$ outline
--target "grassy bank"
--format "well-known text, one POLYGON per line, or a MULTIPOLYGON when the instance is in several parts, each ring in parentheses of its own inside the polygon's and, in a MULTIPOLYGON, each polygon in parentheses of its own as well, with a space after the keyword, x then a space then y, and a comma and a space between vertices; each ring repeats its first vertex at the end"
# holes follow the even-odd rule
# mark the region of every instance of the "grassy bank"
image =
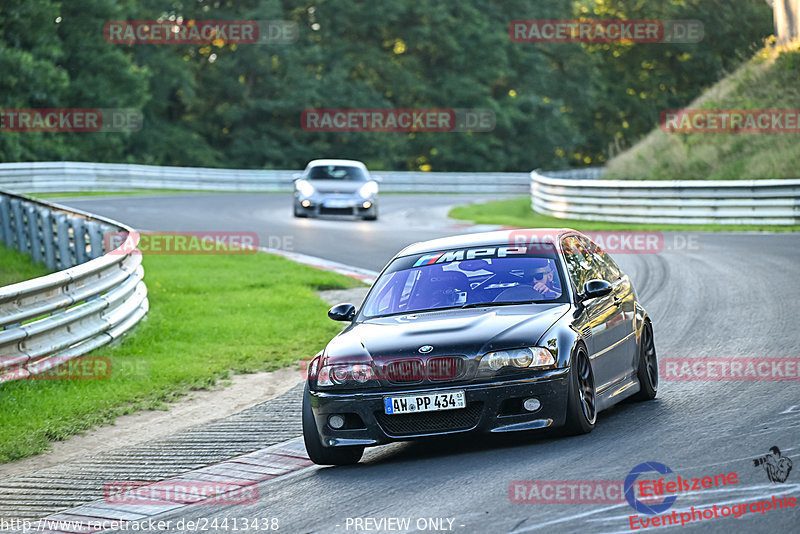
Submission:
POLYGON ((617 223, 598 221, 588 221, 561 219, 533 212, 530 205, 530 197, 525 196, 515 199, 489 202, 456 207, 448 215, 453 218, 471 221, 477 224, 485 224, 502 225, 526 228, 561 228, 566 227, 583 231, 618 230, 694 231, 800 231, 800 226, 738 225, 698 225, 617 223))
MULTIPOLYGON (((800 133, 667 133, 657 128, 631 149, 608 161, 606 179, 707 179, 714 180, 796 178, 800 177, 800 133)), ((800 50, 780 52, 764 50, 734 73, 723 79, 686 108, 692 109, 729 110, 763 109, 797 110, 800 99, 800 50)))
POLYGON ((40 380, 12 382, 0 385, 0 462, 12 461, 46 451, 51 441, 61 440, 94 426, 112 423, 116 416, 144 409, 162 408, 190 390, 207 388, 230 373, 244 373, 277 369, 313 355, 342 327, 326 318, 327 305, 315 294, 318 289, 355 287, 361 283, 349 278, 296 264, 279 257, 260 253, 255 255, 201 256, 145 256, 144 262, 151 309, 146 320, 117 346, 97 350, 91 355, 110 358, 111 376, 100 380, 40 380))
POLYGON ((0 245, 0 287, 45 275, 49 273, 45 266, 41 264, 35 264, 27 254, 23 254, 0 245))

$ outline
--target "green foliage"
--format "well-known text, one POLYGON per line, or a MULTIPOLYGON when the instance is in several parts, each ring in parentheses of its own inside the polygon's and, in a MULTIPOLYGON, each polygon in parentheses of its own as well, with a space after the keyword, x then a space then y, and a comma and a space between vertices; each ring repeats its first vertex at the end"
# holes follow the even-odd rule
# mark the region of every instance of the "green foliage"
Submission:
POLYGON ((552 2, 465 0, 454 4, 432 0, 401 0, 385 3, 351 0, 292 2, 285 0, 69 0, 31 0, 4 6, 0 26, 0 104, 4 107, 130 107, 144 110, 144 128, 135 133, 3 133, 0 137, 0 161, 73 160, 245 168, 299 168, 316 156, 363 159, 373 168, 407 170, 526 171, 535 168, 596 165, 649 131, 662 109, 684 106, 772 32, 770 8, 761 0, 564 0, 552 2), (517 44, 508 39, 508 24, 514 19, 571 19, 575 17, 645 19, 699 19, 705 23, 705 40, 699 44, 517 44), (299 25, 299 39, 293 44, 243 45, 220 43, 208 45, 111 45, 102 38, 103 23, 113 19, 144 20, 170 17, 201 20, 292 20, 299 25), (496 112, 496 128, 490 133, 327 133, 302 131, 299 118, 304 109, 313 108, 480 108, 496 112))

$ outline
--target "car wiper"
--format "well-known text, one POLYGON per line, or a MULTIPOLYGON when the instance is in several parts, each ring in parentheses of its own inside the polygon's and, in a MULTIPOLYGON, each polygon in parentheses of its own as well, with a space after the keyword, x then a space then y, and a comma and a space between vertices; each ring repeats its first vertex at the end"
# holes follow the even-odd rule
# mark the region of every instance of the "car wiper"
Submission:
POLYGON ((411 310, 402 311, 386 314, 371 316, 366 316, 366 319, 370 319, 390 317, 394 316, 403 315, 414 315, 420 313, 433 312, 456 309, 463 307, 461 306, 444 306, 446 307, 429 308, 425 309, 411 310))
POLYGON ((511 301, 489 302, 470 303, 465 305, 461 306, 462 309, 471 308, 482 307, 499 306, 512 305, 535 304, 546 303, 551 301, 543 300, 525 300, 523 301, 511 301))

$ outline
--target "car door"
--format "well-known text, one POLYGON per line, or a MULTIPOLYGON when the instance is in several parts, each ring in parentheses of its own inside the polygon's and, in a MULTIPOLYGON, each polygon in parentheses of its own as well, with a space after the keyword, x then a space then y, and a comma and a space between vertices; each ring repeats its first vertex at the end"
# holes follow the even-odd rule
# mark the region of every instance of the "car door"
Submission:
MULTIPOLYGON (((620 322, 617 316, 618 308, 613 299, 613 293, 603 297, 584 302, 585 309, 576 322, 575 327, 581 331, 589 352, 595 379, 596 390, 600 392, 610 384, 615 378, 613 355, 609 347, 613 347, 620 332, 613 328, 620 322)), ((570 280, 577 293, 582 293, 584 283, 593 279, 604 279, 592 254, 577 236, 567 236, 562 239, 562 248, 570 280)))
POLYGON ((609 383, 615 383, 623 380, 631 375, 634 369, 636 345, 636 338, 634 331, 635 295, 629 277, 622 272, 610 256, 592 241, 585 238, 579 238, 586 249, 592 253, 593 262, 600 276, 612 285, 611 304, 614 308, 610 315, 608 327, 614 333, 610 340, 614 342, 605 361, 609 367, 609 383))

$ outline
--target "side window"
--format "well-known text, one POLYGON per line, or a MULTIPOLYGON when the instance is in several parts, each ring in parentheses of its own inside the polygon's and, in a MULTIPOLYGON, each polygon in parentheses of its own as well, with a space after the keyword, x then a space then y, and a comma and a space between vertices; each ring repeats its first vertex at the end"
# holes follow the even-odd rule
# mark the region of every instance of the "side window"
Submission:
POLYGON ((615 261, 605 252, 601 252, 599 255, 605 268, 604 270, 606 274, 606 280, 612 283, 619 279, 622 275, 622 273, 615 261))
POLYGON ((594 277, 594 268, 591 256, 578 239, 574 236, 567 236, 561 241, 568 272, 571 280, 577 291, 582 291, 584 283, 594 277))
POLYGON ((621 277, 621 272, 618 266, 608 254, 597 245, 590 240, 581 238, 581 242, 586 250, 592 252, 593 259, 593 263, 596 268, 596 278, 602 279, 612 284, 621 277))

